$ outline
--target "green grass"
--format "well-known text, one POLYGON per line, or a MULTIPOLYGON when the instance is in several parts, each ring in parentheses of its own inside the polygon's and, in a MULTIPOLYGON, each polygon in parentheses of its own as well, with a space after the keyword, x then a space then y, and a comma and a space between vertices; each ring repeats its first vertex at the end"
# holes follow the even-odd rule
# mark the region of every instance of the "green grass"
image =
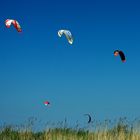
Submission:
POLYGON ((106 120, 102 122, 100 122, 94 121, 93 123, 88 125, 88 127, 84 128, 80 128, 78 124, 74 127, 68 127, 68 125, 66 121, 59 123, 60 125, 56 124, 56 125, 50 128, 47 128, 41 131, 34 131, 33 129, 34 125, 34 121, 30 120, 26 125, 17 126, 5 125, 1 127, 0 132, 0 140, 140 140, 140 122, 137 120, 130 122, 127 121, 126 118, 120 118, 118 121, 114 122, 115 121, 106 120))

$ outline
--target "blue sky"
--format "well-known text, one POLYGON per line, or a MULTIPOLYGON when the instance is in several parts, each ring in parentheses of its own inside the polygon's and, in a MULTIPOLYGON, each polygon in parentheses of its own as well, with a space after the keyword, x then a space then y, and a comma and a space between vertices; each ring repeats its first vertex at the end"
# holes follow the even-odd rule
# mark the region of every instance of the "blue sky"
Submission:
POLYGON ((139 10, 140 3, 137 1, 117 1, 119 0, 111 1, 94 0, 92 1, 87 0, 85 1, 74 0, 70 1, 47 1, 43 0, 37 1, 30 0, 30 3, 26 0, 22 1, 11 1, 0 2, 1 11, 0 14, 1 19, 0 24, 0 118, 1 122, 16 123, 26 120, 28 117, 33 116, 44 121, 55 121, 64 120, 65 116, 71 122, 81 121, 85 122, 83 114, 89 113, 96 119, 104 119, 109 118, 113 119, 118 117, 125 116, 132 119, 140 116, 140 104, 139 100, 140 96, 140 62, 139 64, 140 56, 140 8, 139 10), (23 32, 18 34, 12 26, 10 29, 5 28, 4 21, 8 18, 17 19, 22 26, 23 32), (56 32, 60 29, 69 29, 72 33, 74 37, 74 41, 73 45, 69 45, 65 37, 59 38, 56 32), (122 64, 119 57, 113 57, 113 51, 119 49, 125 51, 127 62, 122 64), (51 103, 51 107, 47 108, 43 105, 44 100, 49 100, 51 103))

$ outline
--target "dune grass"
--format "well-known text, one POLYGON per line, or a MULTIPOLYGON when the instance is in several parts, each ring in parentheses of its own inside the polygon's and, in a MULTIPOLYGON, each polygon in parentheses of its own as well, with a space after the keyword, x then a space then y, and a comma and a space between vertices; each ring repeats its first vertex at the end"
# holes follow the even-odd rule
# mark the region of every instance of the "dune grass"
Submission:
POLYGON ((34 131, 33 128, 34 123, 32 122, 31 122, 25 126, 24 125, 20 126, 5 125, 1 127, 0 132, 0 140, 140 140, 140 125, 139 121, 127 122, 127 120, 123 118, 124 119, 121 118, 115 123, 108 120, 106 120, 102 122, 97 122, 95 121, 91 123, 93 124, 88 124, 88 127, 84 128, 80 128, 80 127, 76 125, 75 127, 68 127, 67 122, 65 121, 60 124, 62 124, 61 126, 57 124, 51 128, 47 128, 40 131, 34 131))

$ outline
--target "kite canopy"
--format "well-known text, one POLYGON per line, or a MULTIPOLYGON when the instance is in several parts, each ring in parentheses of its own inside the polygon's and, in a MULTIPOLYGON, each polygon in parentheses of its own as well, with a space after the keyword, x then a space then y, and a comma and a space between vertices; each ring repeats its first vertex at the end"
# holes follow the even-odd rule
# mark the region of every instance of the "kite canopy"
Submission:
POLYGON ((10 28, 11 24, 13 24, 13 25, 19 33, 20 32, 22 31, 22 30, 20 25, 17 20, 9 19, 8 18, 5 22, 6 27, 9 28, 10 28))
POLYGON ((83 115, 88 116, 88 123, 92 122, 91 121, 91 116, 89 114, 85 114, 83 115))
POLYGON ((44 104, 46 106, 48 106, 50 103, 51 102, 45 101, 44 104))
POLYGON ((123 52, 119 50, 115 50, 114 52, 114 56, 116 56, 120 55, 120 57, 122 61, 123 62, 127 61, 126 60, 125 56, 123 52))
POLYGON ((58 32, 58 36, 61 37, 64 33, 69 43, 72 44, 73 42, 73 38, 71 32, 68 30, 59 30, 58 32))

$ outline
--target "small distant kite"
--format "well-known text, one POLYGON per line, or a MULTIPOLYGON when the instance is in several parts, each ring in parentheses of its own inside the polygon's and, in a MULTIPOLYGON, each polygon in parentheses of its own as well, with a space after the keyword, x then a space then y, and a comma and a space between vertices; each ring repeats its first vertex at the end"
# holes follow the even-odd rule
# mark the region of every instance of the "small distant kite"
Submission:
POLYGON ((51 102, 45 101, 44 104, 46 106, 48 106, 50 103, 51 102))
POLYGON ((88 123, 92 122, 90 121, 92 120, 90 115, 89 114, 85 114, 83 115, 88 116, 88 123))
POLYGON ((61 37, 64 33, 69 43, 72 44, 73 42, 73 38, 71 32, 68 30, 59 30, 58 32, 58 36, 61 37))
POLYGON ((116 56, 120 55, 120 57, 122 61, 123 62, 127 61, 126 60, 125 56, 123 52, 119 50, 115 50, 114 52, 114 56, 116 56))
POLYGON ((10 28, 11 24, 13 24, 13 25, 19 33, 20 32, 22 31, 22 30, 20 25, 17 20, 9 19, 8 18, 5 22, 6 27, 9 28, 10 28))

